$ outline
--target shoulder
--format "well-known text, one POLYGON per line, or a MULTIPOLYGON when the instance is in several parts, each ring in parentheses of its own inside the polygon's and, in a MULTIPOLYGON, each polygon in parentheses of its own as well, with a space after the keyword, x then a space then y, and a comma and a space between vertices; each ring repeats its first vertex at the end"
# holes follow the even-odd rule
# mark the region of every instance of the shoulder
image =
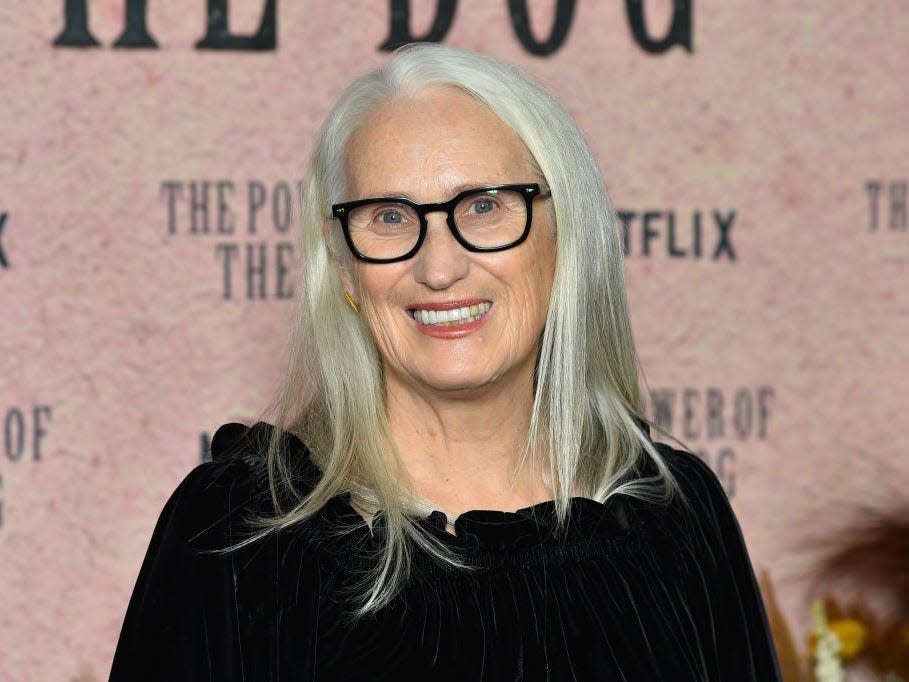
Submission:
MULTIPOLYGON (((283 580, 296 580, 309 569, 313 552, 290 552, 291 543, 311 535, 274 534, 268 541, 237 546, 255 534, 249 519, 273 514, 265 454, 272 427, 262 423, 249 427, 239 424, 227 424, 218 429, 212 440, 212 460, 195 466, 173 491, 160 514, 137 579, 121 631, 110 680, 169 679, 234 679, 233 675, 217 673, 223 665, 240 666, 231 652, 248 653, 254 646, 267 645, 260 632, 282 594, 296 593, 283 580), (236 614, 234 620, 210 617, 219 612, 236 614), (201 657, 203 651, 226 652, 220 657, 201 657), (288 569, 279 576, 276 572, 279 564, 288 569)), ((295 438, 295 454, 303 456, 305 449, 295 438)))
MULTIPOLYGON (((274 427, 263 421, 250 426, 238 423, 225 423, 217 429, 211 441, 211 460, 198 465, 187 474, 171 495, 162 511, 160 523, 164 522, 194 545, 209 547, 226 541, 235 542, 244 539, 238 536, 244 519, 254 516, 272 516, 274 512, 268 471, 267 454, 274 427)), ((309 457, 309 451, 299 439, 291 434, 283 433, 282 452, 290 464, 297 490, 311 489, 319 475, 318 469, 309 457)))
POLYGON ((719 478, 706 462, 698 456, 690 451, 675 448, 668 444, 654 441, 654 445, 674 478, 682 494, 695 497, 691 502, 698 500, 702 502, 719 499, 728 504, 728 499, 719 478))
MULTIPOLYGON (((639 418, 635 418, 639 425, 667 468, 676 485, 676 489, 683 501, 689 503, 697 501, 719 500, 728 505, 728 501, 723 486, 714 472, 700 457, 688 450, 675 448, 667 443, 657 441, 653 439, 650 424, 639 418)), ((651 457, 642 457, 637 463, 633 476, 644 478, 658 476, 660 472, 651 457)))
MULTIPOLYGON (((239 423, 227 423, 220 426, 213 435, 211 442, 211 460, 222 469, 247 469, 250 473, 261 475, 263 468, 267 471, 266 460, 270 442, 277 430, 273 425, 263 422, 258 422, 251 426, 239 423)), ((303 478, 318 476, 318 469, 312 461, 307 447, 299 438, 290 432, 281 431, 279 445, 281 453, 288 459, 294 474, 303 478)))
POLYGON ((668 444, 653 442, 677 483, 678 498, 669 506, 674 517, 673 524, 686 537, 699 539, 704 550, 715 561, 723 561, 728 555, 744 552, 744 542, 740 525, 720 480, 706 462, 696 455, 688 451, 674 448, 668 444))

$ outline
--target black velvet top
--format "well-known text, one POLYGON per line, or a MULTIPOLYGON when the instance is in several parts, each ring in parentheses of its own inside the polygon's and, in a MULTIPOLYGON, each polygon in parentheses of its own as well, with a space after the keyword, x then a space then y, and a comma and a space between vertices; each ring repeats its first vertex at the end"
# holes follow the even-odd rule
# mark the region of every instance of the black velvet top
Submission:
MULTIPOLYGON (((261 422, 250 428, 235 423, 220 427, 212 442, 213 461, 198 465, 177 488, 162 511, 128 607, 111 672, 111 680, 291 682, 317 680, 469 680, 776 681, 781 679, 762 601, 737 522, 715 474, 694 455, 658 445, 694 509, 693 515, 677 500, 666 506, 617 495, 605 503, 574 497, 566 536, 553 535, 554 504, 548 501, 514 512, 472 510, 457 517, 454 535, 444 530, 445 515, 438 511, 419 522, 439 539, 462 551, 478 569, 471 573, 443 568, 427 556, 415 551, 411 580, 392 603, 373 616, 351 623, 345 589, 361 574, 382 531, 381 513, 374 523, 375 538, 346 496, 337 496, 313 518, 223 557, 199 552, 244 539, 243 513, 270 510, 267 474, 259 445, 272 428, 261 422), (345 523, 351 532, 340 536, 328 531, 345 523)), ((320 472, 300 441, 288 435, 288 443, 298 451, 304 485, 316 482, 320 472)))

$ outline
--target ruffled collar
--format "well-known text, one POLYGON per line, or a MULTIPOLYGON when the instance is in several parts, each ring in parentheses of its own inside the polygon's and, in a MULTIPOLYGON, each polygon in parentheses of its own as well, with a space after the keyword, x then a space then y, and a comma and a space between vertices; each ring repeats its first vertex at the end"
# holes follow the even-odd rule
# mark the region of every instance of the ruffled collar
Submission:
POLYGON ((566 545, 576 541, 591 542, 598 538, 614 538, 628 532, 629 520, 626 506, 618 496, 604 503, 584 497, 574 497, 569 500, 569 508, 565 526, 560 530, 557 521, 555 501, 546 501, 513 511, 489 510, 470 510, 462 513, 454 520, 454 535, 446 530, 447 519, 444 513, 435 511, 422 521, 422 525, 428 528, 446 544, 476 550, 512 550, 537 547, 555 541, 566 545))

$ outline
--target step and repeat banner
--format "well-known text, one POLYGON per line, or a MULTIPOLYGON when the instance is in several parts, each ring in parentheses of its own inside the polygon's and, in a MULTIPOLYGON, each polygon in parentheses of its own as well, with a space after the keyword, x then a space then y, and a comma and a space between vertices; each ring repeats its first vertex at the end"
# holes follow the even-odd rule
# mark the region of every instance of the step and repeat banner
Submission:
POLYGON ((621 219, 627 278, 649 416, 706 460, 727 488, 775 615, 798 656, 807 657, 815 550, 867 511, 899 505, 909 487, 906 417, 909 378, 909 10, 904 2, 709 0, 243 0, 45 0, 0 7, 0 643, 0 680, 106 680, 124 611, 157 516, 176 484, 207 455, 211 436, 222 422, 258 420, 282 373, 297 283, 299 188, 317 129, 341 90, 356 76, 384 64, 395 47, 416 40, 436 41, 489 54, 518 65, 553 91, 579 123, 598 159, 621 219))

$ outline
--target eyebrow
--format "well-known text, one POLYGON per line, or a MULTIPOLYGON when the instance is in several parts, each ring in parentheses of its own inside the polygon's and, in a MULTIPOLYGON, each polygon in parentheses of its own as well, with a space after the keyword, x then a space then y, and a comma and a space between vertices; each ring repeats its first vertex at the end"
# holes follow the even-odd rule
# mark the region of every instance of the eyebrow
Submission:
MULTIPOLYGON (((449 189, 449 193, 441 201, 453 197, 462 192, 470 189, 487 187, 502 184, 508 184, 510 183, 500 181, 496 182, 490 181, 488 182, 470 182, 460 183, 449 189)), ((384 193, 371 195, 380 198, 402 198, 407 199, 415 203, 419 203, 414 196, 408 192, 400 191, 392 191, 384 193)), ((372 198, 365 195, 363 198, 372 198)))

